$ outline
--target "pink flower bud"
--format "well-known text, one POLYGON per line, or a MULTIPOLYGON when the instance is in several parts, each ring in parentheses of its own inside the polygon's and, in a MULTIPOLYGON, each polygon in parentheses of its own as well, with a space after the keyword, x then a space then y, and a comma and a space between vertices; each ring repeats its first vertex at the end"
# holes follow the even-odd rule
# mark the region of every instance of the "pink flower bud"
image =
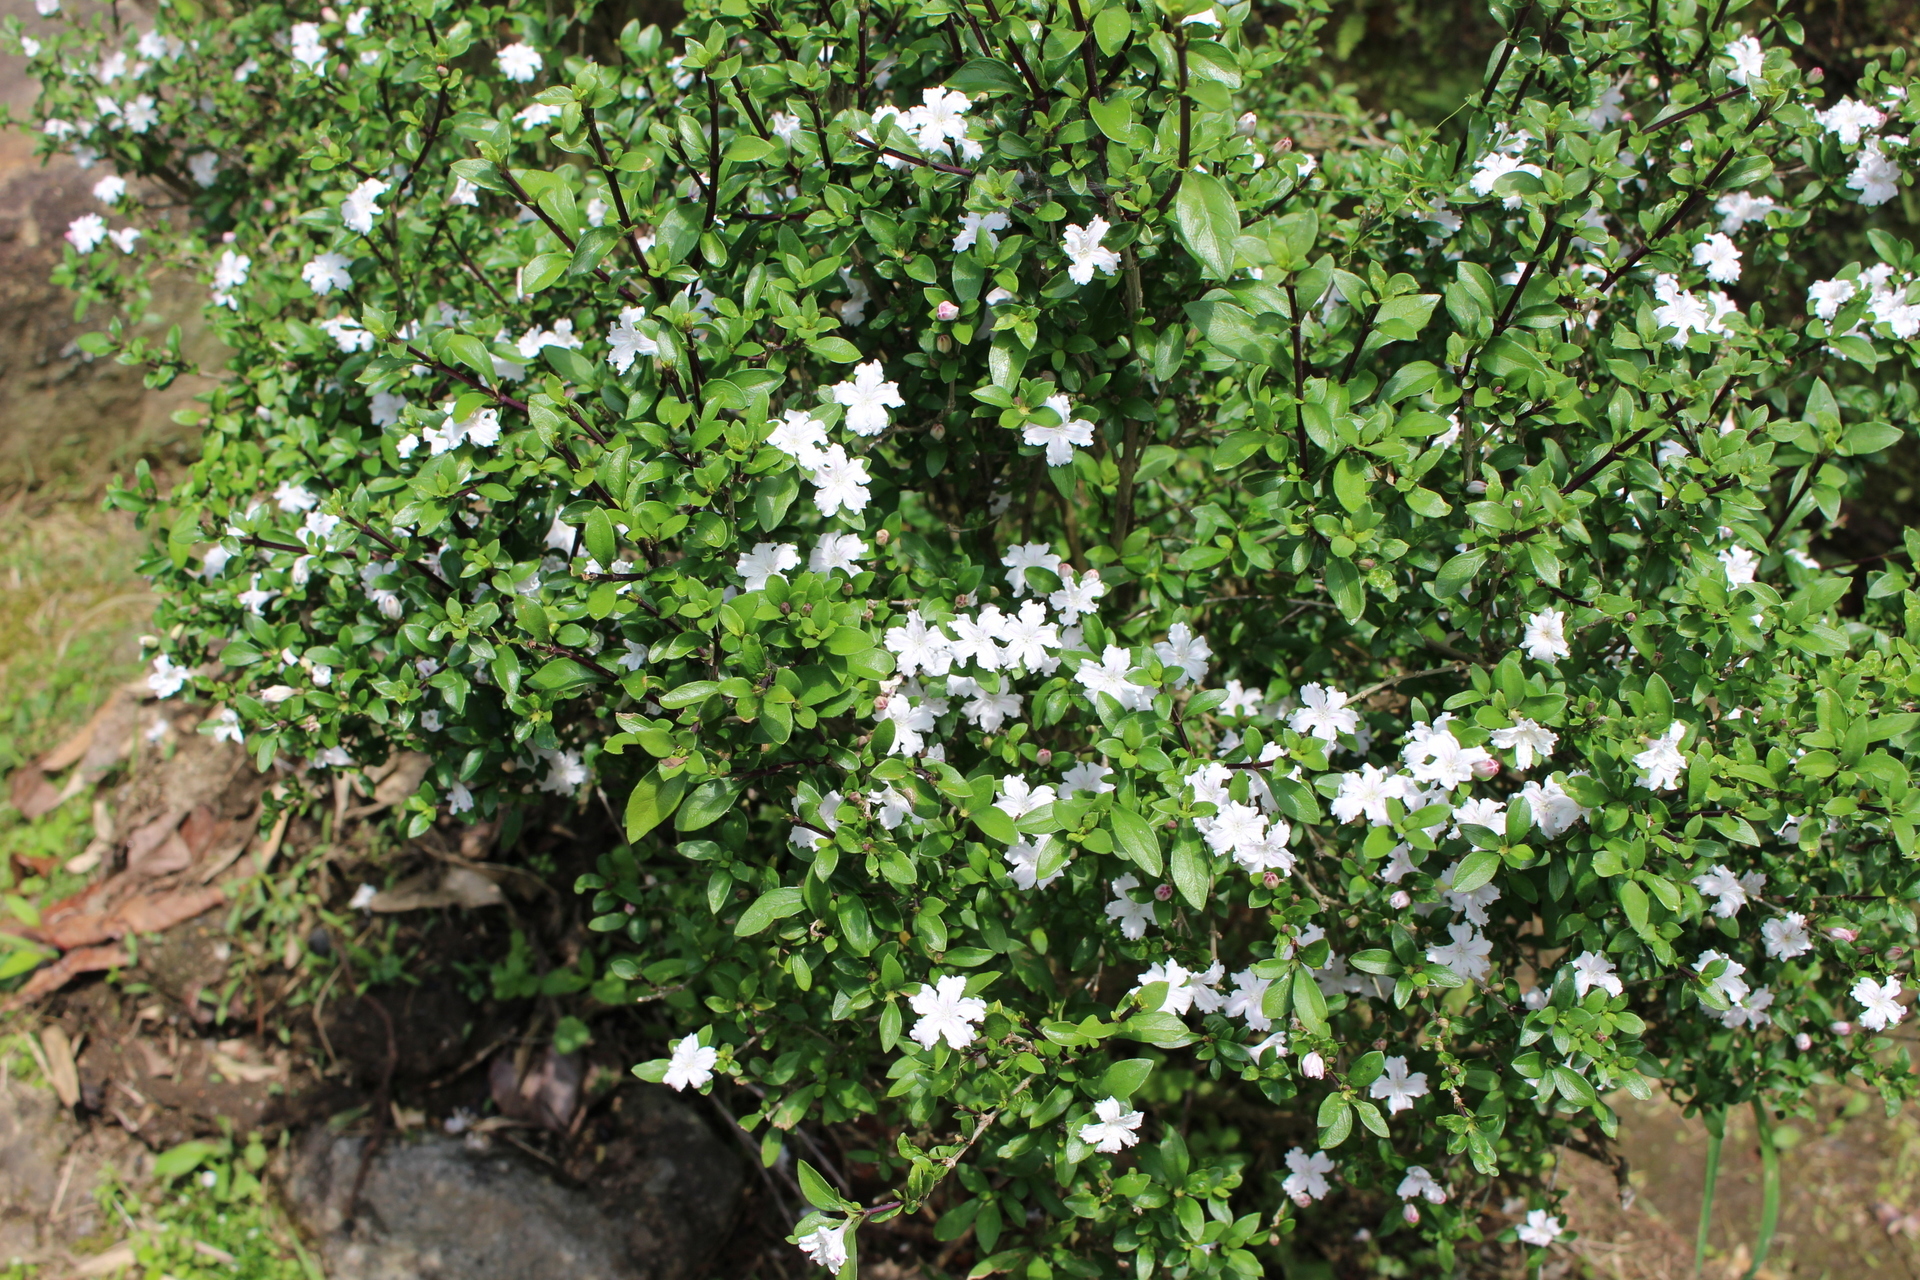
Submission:
POLYGON ((1797 1050, 1803 1052, 1809 1051, 1812 1047, 1812 1038, 1807 1032, 1800 1032, 1794 1038, 1794 1045, 1797 1050))
POLYGON ((1318 1052, 1310 1052, 1300 1059, 1300 1069, 1303 1075, 1312 1079, 1320 1079, 1325 1077, 1325 1061, 1318 1052))
POLYGON ((1409 1203, 1403 1206, 1402 1215, 1405 1222, 1410 1226, 1417 1225, 1421 1219, 1420 1211, 1413 1204, 1409 1203))
POLYGON ((1243 136, 1251 136, 1255 133, 1258 123, 1258 118, 1254 112, 1246 112, 1236 120, 1236 132, 1243 136))
POLYGON ((1051 764, 1053 754, 1050 749, 1041 748, 1036 755, 1036 763, 1040 766, 1044 767, 1051 764))
POLYGON ((1490 758, 1485 760, 1476 761, 1472 767, 1472 771, 1475 777, 1485 781, 1497 775, 1500 769, 1500 763, 1496 760, 1490 758))
POLYGON ((1856 941, 1859 935, 1856 930, 1841 926, 1836 926, 1828 929, 1827 934, 1832 940, 1850 943, 1856 941))
POLYGON ((1483 495, 1487 490, 1487 484, 1483 481, 1476 480, 1469 481, 1465 487, 1468 494, 1473 495, 1483 495))
POLYGON ((1312 1198, 1303 1192, 1294 1193, 1291 1198, 1296 1205, 1301 1208, 1306 1208, 1312 1204, 1312 1198))
POLYGON ((1173 890, 1171 885, 1162 883, 1154 888, 1154 897, 1159 901, 1163 902, 1170 901, 1173 895, 1173 890))
POLYGON ((1410 893, 1405 890, 1398 890, 1391 895, 1389 903, 1392 908, 1397 911, 1405 910, 1410 906, 1412 901, 1410 893))
POLYGON ((1850 1022, 1842 1020, 1833 1022, 1830 1026, 1830 1030, 1834 1035, 1843 1037, 1852 1035, 1853 1028, 1850 1022))
POLYGON ((951 321, 957 318, 960 313, 958 306, 950 301, 942 301, 937 305, 935 313, 936 319, 940 321, 951 321))
POLYGON ((1818 84, 1824 82, 1825 74, 1824 68, 1818 67, 1814 67, 1807 72, 1807 79, 1810 84, 1818 84))
POLYGON ((1265 872, 1262 878, 1263 886, 1270 891, 1277 888, 1281 882, 1278 873, 1270 870, 1265 872))

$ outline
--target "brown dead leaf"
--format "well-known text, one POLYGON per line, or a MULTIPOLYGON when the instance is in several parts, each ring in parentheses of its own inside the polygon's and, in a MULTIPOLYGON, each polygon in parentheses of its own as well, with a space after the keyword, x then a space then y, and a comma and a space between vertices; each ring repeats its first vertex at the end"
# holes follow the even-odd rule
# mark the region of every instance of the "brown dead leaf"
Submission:
POLYGON ((38 935, 45 941, 64 950, 122 937, 129 932, 156 933, 199 915, 225 901, 225 892, 218 885, 134 897, 109 910, 71 915, 42 927, 38 935))
POLYGON ((178 833, 188 848, 193 859, 198 860, 214 842, 227 824, 216 816, 209 806, 202 804, 191 810, 178 829, 178 833))
POLYGON ((136 1265, 137 1259, 131 1243, 123 1242, 78 1264, 69 1274, 74 1277, 83 1278, 106 1276, 136 1265))
POLYGON ((454 906, 476 908, 504 904, 505 898, 498 885, 490 878, 469 868, 452 866, 439 873, 431 871, 412 876, 375 895, 367 904, 369 911, 386 914, 454 906))
POLYGON ((130 963, 130 958, 122 947, 84 947, 70 951, 54 962, 34 972, 23 986, 0 1005, 0 1012, 24 1007, 27 1003, 61 987, 80 974, 124 967, 130 963))
POLYGON ((248 1084, 256 1084, 283 1079, 285 1075, 284 1067, 273 1064, 246 1063, 219 1050, 210 1054, 210 1064, 223 1078, 248 1084))
POLYGON ((495 1058, 489 1070, 490 1094, 503 1115, 563 1133, 567 1131, 579 1102, 583 1075, 579 1056, 555 1054, 549 1046, 524 1077, 516 1081, 512 1054, 503 1054, 495 1058))
POLYGON ((129 870, 145 876, 156 876, 191 865, 192 855, 184 840, 179 839, 178 829, 186 815, 186 810, 172 810, 134 829, 128 836, 126 864, 129 870), (170 841, 176 845, 172 848, 164 848, 170 841))
POLYGON ((65 1107, 71 1109, 79 1104, 80 1090, 73 1044, 62 1027, 50 1024, 40 1032, 39 1041, 44 1053, 50 1084, 65 1107))
POLYGON ((9 796, 12 804, 29 821, 37 819, 57 807, 60 801, 60 794, 38 767, 30 763, 15 770, 9 781, 9 796))
POLYGON ((397 759, 391 762, 392 768, 376 785, 372 801, 377 805, 390 807, 404 801, 416 791, 430 767, 431 759, 423 753, 408 752, 399 754, 397 759))

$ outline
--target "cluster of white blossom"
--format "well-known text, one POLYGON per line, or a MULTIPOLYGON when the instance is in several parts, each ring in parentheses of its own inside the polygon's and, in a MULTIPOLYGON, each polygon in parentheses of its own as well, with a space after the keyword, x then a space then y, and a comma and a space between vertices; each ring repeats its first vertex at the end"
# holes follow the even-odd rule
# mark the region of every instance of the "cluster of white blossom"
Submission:
POLYGON ((1920 336, 1920 303, 1909 300, 1917 280, 1912 272, 1897 273, 1890 264, 1880 263, 1863 270, 1853 277, 1843 276, 1815 283, 1808 290, 1808 307, 1822 321, 1833 322, 1843 307, 1858 296, 1865 296, 1867 315, 1850 330, 1850 335, 1865 335, 1867 322, 1887 325, 1894 338, 1905 341, 1920 336))

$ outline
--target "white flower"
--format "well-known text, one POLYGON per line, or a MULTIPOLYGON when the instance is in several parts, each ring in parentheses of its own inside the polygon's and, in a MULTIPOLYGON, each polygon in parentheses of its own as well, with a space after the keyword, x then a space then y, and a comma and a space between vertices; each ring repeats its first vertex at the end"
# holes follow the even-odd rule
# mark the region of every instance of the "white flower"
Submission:
POLYGON ((453 188, 447 197, 447 202, 452 205, 472 207, 477 207, 479 203, 479 188, 465 177, 456 177, 453 188))
POLYGON ((1389 799, 1409 800, 1407 779, 1373 765, 1362 765, 1359 770, 1340 775, 1339 790, 1330 807, 1336 820, 1345 823, 1363 816, 1373 825, 1386 825, 1392 821, 1386 804, 1389 799))
POLYGON ((1810 952, 1813 947, 1805 916, 1797 912, 1788 912, 1782 918, 1763 921, 1761 932, 1766 952, 1770 958, 1789 960, 1810 952))
POLYGON ((1058 624, 1046 622, 1046 607, 1039 600, 1028 600, 1023 603, 1017 615, 1007 616, 1002 622, 1000 634, 1005 642, 1004 660, 1007 667, 1023 667, 1030 671, 1051 673, 1060 661, 1052 653, 1062 647, 1058 624))
POLYGON ((1762 79, 1765 50, 1755 36, 1748 34, 1730 43, 1724 51, 1734 64, 1727 74, 1732 83, 1751 88, 1756 80, 1762 79))
POLYGON ((98 214, 86 214, 73 219, 64 237, 80 253, 89 253, 105 239, 107 232, 105 220, 98 214))
POLYGON ((1524 1223, 1518 1227, 1516 1235, 1521 1242, 1534 1247, 1548 1247, 1562 1234, 1564 1229, 1560 1220, 1550 1215, 1542 1208, 1530 1211, 1524 1223))
POLYGON ((1154 644, 1154 652, 1164 666, 1177 669, 1174 687, 1181 687, 1191 682, 1203 682, 1206 678, 1208 661, 1213 655, 1206 639, 1195 635, 1186 623, 1175 623, 1170 627, 1167 640, 1154 644))
POLYGON ((1881 1031, 1902 1021, 1906 1010, 1899 1002, 1902 987, 1896 978, 1890 977, 1877 984, 1871 977, 1861 977, 1851 989, 1852 998, 1864 1006, 1859 1022, 1870 1030, 1881 1031))
POLYGON ((773 113, 768 120, 769 131, 785 142, 791 143, 804 127, 800 118, 792 113, 782 111, 773 113))
POLYGON ((1386 1057, 1383 1073, 1370 1084, 1369 1097, 1387 1101, 1390 1115, 1413 1107, 1415 1100, 1429 1094, 1426 1073, 1408 1071, 1408 1065, 1405 1056, 1386 1057))
POLYGON ((159 119, 156 99, 150 95, 143 94, 137 96, 127 104, 122 117, 127 127, 135 134, 146 134, 159 119))
POLYGON ((734 569, 742 577, 744 589, 748 591, 762 590, 771 576, 782 575, 800 564, 797 547, 792 544, 777 544, 762 541, 738 558, 734 569))
POLYGON ((61 0, 35 0, 35 12, 42 17, 51 17, 61 12, 61 0))
POLYGON ((1717 950, 1709 949, 1701 954, 1692 967, 1695 972, 1703 974, 1718 962, 1724 966, 1718 976, 1707 981, 1707 989, 1731 1005, 1740 1003, 1749 995, 1750 989, 1742 976, 1746 971, 1744 965, 1732 960, 1717 950))
POLYGON ((548 124, 559 118, 563 113, 563 108, 557 105, 544 103, 532 103, 514 115, 514 120, 524 128, 537 128, 548 124))
POLYGON ((1404 1200, 1423 1198, 1434 1204, 1444 1204, 1448 1198, 1447 1190, 1423 1166, 1409 1166, 1395 1193, 1404 1200))
POLYGON ((1729 237, 1738 233, 1750 222, 1763 222, 1768 215, 1779 207, 1770 197, 1753 195, 1743 192, 1734 192, 1715 201, 1715 211, 1722 215, 1720 230, 1729 237))
POLYGON ((1094 603, 1108 593, 1106 583, 1099 578, 1097 570, 1089 569, 1083 574, 1076 574, 1070 567, 1062 565, 1057 573, 1063 583, 1061 589, 1049 595, 1048 602, 1061 616, 1062 625, 1072 626, 1082 615, 1094 612, 1094 603))
POLYGON ((1068 226, 1063 231, 1063 249, 1070 261, 1068 273, 1072 282, 1083 286, 1090 283, 1096 271, 1112 276, 1121 263, 1120 255, 1100 243, 1110 228, 1105 219, 1096 217, 1084 227, 1074 223, 1068 226))
MULTIPOLYGON (((1544 176, 1539 165, 1521 162, 1520 158, 1495 150, 1477 161, 1475 173, 1469 184, 1474 194, 1483 197, 1490 196, 1499 180, 1513 173, 1526 173, 1538 178, 1544 176)), ((1519 195, 1507 195, 1502 203, 1508 208, 1519 208, 1523 201, 1519 195)))
POLYGON ((1307 734, 1327 742, 1335 742, 1340 734, 1352 734, 1360 724, 1358 711, 1347 706, 1348 696, 1335 687, 1310 682, 1300 690, 1301 707, 1293 712, 1289 719, 1289 727, 1298 733, 1307 734))
POLYGON ((1463 746, 1446 725, 1453 717, 1448 713, 1428 724, 1414 726, 1401 753, 1414 780, 1449 790, 1476 777, 1476 768, 1492 763, 1492 756, 1482 748, 1463 746))
POLYGON ((1261 1031, 1271 1029, 1271 1019, 1264 1013, 1262 1005, 1273 980, 1258 977, 1250 968, 1231 975, 1236 989, 1227 995, 1222 1011, 1226 1016, 1243 1018, 1250 1030, 1261 1031))
POLYGON ((240 727, 237 714, 232 707, 222 707, 202 725, 215 741, 227 741, 239 745, 244 745, 244 735, 240 727))
POLYGON ((502 74, 511 81, 525 83, 532 81, 543 66, 542 54, 523 41, 501 48, 496 55, 496 60, 502 74))
POLYGON ((1878 139, 1870 140, 1857 156, 1855 166, 1846 183, 1847 188, 1860 192, 1859 203, 1864 206, 1875 207, 1892 200, 1898 191, 1899 166, 1885 154, 1878 139))
POLYGON ((187 164, 190 175, 197 185, 203 188, 210 188, 214 185, 220 165, 219 155, 211 151, 200 151, 188 157, 187 164))
MULTIPOLYGON (((1130 895, 1130 891, 1138 887, 1138 881, 1132 874, 1126 874, 1111 882, 1111 888, 1116 897, 1106 905, 1105 914, 1119 925, 1123 936, 1134 942, 1143 938, 1148 927, 1155 922, 1152 904, 1136 902, 1130 895)), ((1004 809, 1006 805, 1004 799, 996 805, 1004 809)), ((1046 791, 1051 795, 1051 788, 1041 788, 1046 791)))
POLYGON ((1519 770, 1531 768, 1536 759, 1543 760, 1549 758, 1557 743, 1557 735, 1529 718, 1522 717, 1512 727, 1492 730, 1491 739, 1495 746, 1503 750, 1511 750, 1514 754, 1514 767, 1519 770))
POLYGON ((1728 586, 1735 587, 1754 583, 1759 558, 1748 548, 1736 545, 1718 551, 1717 556, 1723 566, 1728 586))
POLYGON ((1100 662, 1084 659, 1075 673, 1075 680, 1085 689, 1090 700, 1098 701, 1096 695, 1104 693, 1112 697, 1126 710, 1146 710, 1151 706, 1153 691, 1129 680, 1128 673, 1133 664, 1129 650, 1113 645, 1107 645, 1100 662))
POLYGON ((1729 283, 1737 281, 1741 274, 1741 252, 1726 234, 1715 231, 1693 247, 1691 256, 1694 264, 1705 268, 1708 280, 1729 283))
POLYGON ((846 1264, 848 1256, 845 1240, 845 1224, 835 1227, 823 1226, 797 1241, 798 1246, 814 1264, 836 1273, 846 1264))
POLYGON ((1092 762, 1082 762, 1074 765, 1064 771, 1059 788, 1060 798, 1067 798, 1080 793, 1095 795, 1111 792, 1116 788, 1104 779, 1112 772, 1108 766, 1092 762))
POLYGON ((361 235, 371 234, 374 219, 384 211, 375 201, 391 187, 389 183, 373 177, 361 182, 345 199, 340 206, 340 215, 347 228, 361 235))
POLYGON ((796 459, 805 469, 816 467, 828 444, 827 429, 825 424, 805 411, 797 409, 787 409, 784 414, 784 419, 769 435, 767 443, 796 459))
POLYGON ((1878 109, 1850 98, 1844 98, 1833 106, 1815 113, 1815 119, 1826 131, 1835 134, 1843 145, 1852 146, 1859 143, 1863 132, 1870 132, 1879 128, 1887 117, 1878 109))
POLYGON ((885 381, 882 366, 877 360, 857 365, 852 379, 835 385, 830 389, 831 399, 847 408, 845 423, 849 430, 863 436, 872 436, 886 429, 889 424, 888 407, 904 407, 897 383, 885 381))
POLYGON ((1569 657, 1571 652, 1564 633, 1565 616, 1557 609, 1549 608, 1528 617, 1522 640, 1522 648, 1530 658, 1540 662, 1552 662, 1569 657))
POLYGON ((1678 745, 1685 737, 1687 727, 1683 722, 1675 721, 1659 737, 1647 739, 1648 749, 1633 757, 1633 764, 1644 771, 1639 784, 1650 790, 1670 790, 1676 786, 1681 775, 1687 768, 1687 758, 1678 749, 1678 745))
POLYGON ((294 59, 310 69, 317 69, 327 56, 327 49, 319 37, 319 25, 315 23, 295 23, 291 29, 291 52, 294 59))
POLYGON ((349 15, 344 25, 347 34, 357 37, 365 34, 367 21, 370 17, 372 12, 369 6, 361 6, 349 15))
MULTIPOLYGON (((1706 872, 1693 878, 1692 882, 1704 897, 1717 898, 1712 914, 1721 918, 1733 918, 1748 901, 1748 885, 1725 865, 1715 864, 1706 872)), ((1764 875, 1759 878, 1764 884, 1764 875)))
POLYGON ((311 511, 318 501, 317 496, 302 486, 287 481, 278 486, 273 495, 276 505, 281 512, 290 513, 311 511))
POLYGON ((1023 890, 1045 889, 1060 878, 1064 873, 1066 866, 1064 862, 1043 880, 1038 877, 1038 866, 1041 854, 1040 844, 1029 841, 1021 841, 1014 844, 1005 851, 1003 856, 1010 869, 1010 874, 1016 886, 1023 890))
POLYGON ((952 241, 952 250, 956 253, 963 252, 982 240, 990 248, 997 247, 998 241, 995 232, 1004 230, 1010 225, 1006 213, 996 211, 985 213, 965 212, 961 220, 962 228, 952 241))
POLYGON ((1026 569, 1037 568, 1058 575, 1062 561, 1045 543, 1016 544, 1002 558, 1001 562, 1007 571, 1007 578, 1016 600, 1025 596, 1030 589, 1026 577, 1026 569))
POLYGON ((625 373, 637 357, 656 357, 661 351, 660 344, 638 328, 646 313, 640 308, 630 307, 622 310, 616 323, 608 332, 607 341, 609 345, 608 362, 620 373, 625 373))
POLYGON ((159 654, 153 659, 151 672, 147 678, 148 689, 158 698, 165 699, 174 696, 187 682, 191 675, 190 669, 175 665, 167 655, 159 654))
POLYGON ((870 499, 865 458, 849 458, 842 446, 835 443, 819 454, 811 470, 811 479, 817 487, 814 497, 815 506, 823 516, 831 516, 843 508, 850 513, 858 513, 866 507, 870 499))
POLYGON ((889 628, 885 635, 885 645, 898 659, 900 675, 911 677, 918 672, 937 677, 946 675, 951 668, 954 658, 950 639, 934 624, 928 623, 917 610, 910 610, 903 625, 889 628))
POLYGON ((911 1037, 925 1049, 931 1049, 943 1039, 952 1049, 962 1049, 977 1037, 974 1025, 985 1018, 987 1004, 979 998, 965 996, 966 978, 956 975, 940 977, 931 985, 923 985, 909 1000, 910 1007, 919 1017, 910 1031, 911 1037))
POLYGON ((1140 1141, 1138 1131, 1144 1118, 1141 1112, 1131 1109, 1117 1097, 1111 1096, 1095 1104, 1096 1121, 1081 1125, 1079 1132, 1080 1140, 1094 1147, 1097 1152, 1115 1155, 1140 1141))
POLYGON ((92 189, 95 198, 105 204, 110 205, 118 203, 125 195, 127 188, 126 180, 115 174, 110 174, 97 181, 92 189))
POLYGON ((348 353, 373 350, 374 336, 350 317, 343 315, 327 320, 320 321, 318 327, 330 335, 341 352, 348 353))
POLYGON ((316 294, 324 295, 337 289, 345 290, 351 287, 353 282, 349 272, 350 260, 343 255, 333 252, 325 252, 305 264, 301 271, 302 278, 316 294))
POLYGON ((1304 1204, 1319 1200, 1327 1195, 1330 1189, 1326 1176, 1334 1171, 1334 1162, 1322 1151, 1306 1152, 1303 1148, 1295 1147, 1286 1154, 1286 1162, 1290 1171, 1282 1185, 1282 1190, 1298 1203, 1304 1204))
POLYGON ((823 535, 810 554, 808 564, 809 571, 824 574, 837 569, 852 577, 861 570, 857 559, 868 554, 869 548, 858 534, 846 533, 829 533, 823 535))
POLYGON ((1425 951, 1426 960, 1445 966, 1458 976, 1470 982, 1482 981, 1491 971, 1491 944, 1471 924, 1455 923, 1448 927, 1452 941, 1447 944, 1432 944, 1425 951))
POLYGON ((1061 421, 1057 425, 1029 424, 1024 427, 1022 437, 1024 444, 1044 447, 1047 464, 1054 467, 1071 465, 1075 446, 1089 447, 1094 443, 1093 422, 1074 418, 1068 399, 1064 394, 1055 394, 1046 400, 1045 407, 1057 414, 1061 421))
POLYGON ((1536 825, 1548 839, 1555 839, 1588 817, 1590 811, 1573 798, 1558 781, 1550 778, 1544 782, 1526 782, 1519 795, 1527 801, 1536 825))
POLYGON ((1616 965, 1604 955, 1589 950, 1581 953, 1573 962, 1573 973, 1577 996, 1583 999, 1592 988, 1598 988, 1615 997, 1622 995, 1624 990, 1623 982, 1616 974, 1616 965))
POLYGON ((1725 334, 1729 332, 1723 317, 1738 310, 1721 292, 1710 291, 1705 301, 1680 287, 1677 278, 1669 274, 1656 275, 1654 290, 1656 300, 1661 304, 1653 309, 1653 317, 1657 325, 1674 328, 1676 332, 1669 340, 1669 344, 1677 347, 1686 345, 1689 335, 1696 332, 1706 334, 1725 334))
POLYGON ((704 1087, 712 1078, 712 1070, 718 1059, 718 1049, 701 1045, 696 1035, 689 1035, 670 1045, 671 1057, 668 1070, 661 1082, 678 1092, 689 1087, 697 1089, 704 1087))

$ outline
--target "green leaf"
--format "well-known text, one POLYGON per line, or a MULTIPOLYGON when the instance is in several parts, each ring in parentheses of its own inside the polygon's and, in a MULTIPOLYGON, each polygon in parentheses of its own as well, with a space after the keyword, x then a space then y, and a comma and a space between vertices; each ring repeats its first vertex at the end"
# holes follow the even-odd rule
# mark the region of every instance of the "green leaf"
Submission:
POLYGON ((1302 966, 1295 971, 1293 982, 1293 1006, 1295 1014, 1309 1034, 1322 1035, 1327 1034, 1327 1007, 1324 995, 1321 991, 1310 970, 1302 966))
POLYGON ((971 96, 1007 92, 1020 92, 1023 83, 1012 67, 1005 62, 996 59, 976 58, 966 64, 947 81, 947 88, 958 90, 971 96))
POLYGON ((823 359, 838 363, 853 363, 862 359, 862 354, 858 347, 845 339, 837 337, 827 337, 810 340, 807 345, 811 351, 823 359))
POLYGON ((1496 852, 1486 849, 1475 849, 1467 854, 1461 861, 1453 882, 1452 891, 1458 893, 1470 893, 1490 882, 1501 866, 1501 860, 1496 852))
POLYGON ((1346 1082, 1349 1087, 1356 1089, 1364 1089, 1383 1073, 1385 1065, 1385 1054, 1378 1050, 1373 1050, 1356 1059, 1348 1069, 1346 1082))
POLYGON ((216 1154, 218 1149, 212 1143, 201 1141, 188 1141, 172 1148, 154 1159, 151 1170, 155 1176, 166 1179, 176 1178, 194 1170, 209 1158, 216 1154))
POLYGON ((1117 849, 1122 855, 1152 878, 1157 879, 1162 875, 1163 865, 1161 845, 1152 825, 1133 811, 1116 808, 1109 814, 1109 824, 1115 838, 1117 849))
POLYGON ((662 780, 657 766, 636 784, 628 799, 625 815, 624 828, 628 842, 635 842, 658 826, 673 814, 687 788, 687 780, 684 774, 662 780))
POLYGON ((1455 555, 1446 561, 1434 578, 1432 585, 1432 594, 1436 599, 1445 600, 1457 597, 1479 572, 1487 560, 1489 553, 1488 548, 1482 547, 1455 555))
POLYGON ((1005 845, 1011 845, 1019 841, 1019 833, 1012 818, 1003 810, 993 805, 974 807, 969 814, 975 826, 990 839, 1005 845))
POLYGON ((725 152, 725 160, 731 162, 751 162, 761 160, 776 154, 778 148, 772 143, 763 138, 749 134, 740 134, 731 140, 725 152))
POLYGON ((1132 33, 1132 13, 1125 5, 1108 5, 1095 16, 1092 22, 1093 33, 1103 56, 1110 58, 1124 45, 1132 33))
POLYGON ((1349 451, 1341 456, 1335 467, 1332 483, 1336 498, 1348 512, 1357 512, 1367 505, 1369 489, 1368 465, 1364 457, 1349 451))
POLYGON ((1183 899, 1196 910, 1204 907, 1209 901, 1212 883, 1212 867, 1211 858, 1203 846, 1196 841, 1186 840, 1175 843, 1172 856, 1172 878, 1183 899))
POLYGON ((602 681, 603 677, 574 659, 560 657, 552 659, 542 666, 528 681, 531 686, 546 692, 558 693, 602 681))
POLYGON ((732 809, 745 787, 743 779, 721 778, 708 781, 693 789, 673 816, 675 829, 682 832, 696 831, 712 824, 732 809))
MULTIPOLYGON (((542 291, 566 273, 573 260, 572 254, 564 252, 553 252, 538 255, 529 261, 520 274, 520 290, 527 295, 542 291)), ((491 382, 492 368, 490 361, 484 375, 491 382)))
POLYGON ((830 1183, 803 1159, 796 1162, 797 1181, 803 1196, 812 1207, 823 1210, 839 1210, 846 1204, 830 1183))
POLYGON ((656 699, 661 707, 669 709, 676 709, 694 705, 704 701, 719 691, 719 682, 711 680, 698 680, 684 684, 656 699))
POLYGON ((1130 1058, 1111 1063, 1093 1091, 1101 1097, 1111 1096, 1127 1100, 1144 1086, 1155 1065, 1154 1060, 1143 1058, 1130 1058))
POLYGON ((588 514, 583 530, 583 540, 590 557, 597 561, 603 571, 608 571, 618 558, 618 543, 612 520, 605 508, 596 508, 588 514))
POLYGON ((1241 230, 1235 200, 1225 186, 1210 175, 1189 172, 1184 175, 1174 209, 1176 234, 1181 242, 1203 265, 1209 278, 1225 280, 1231 275, 1234 259, 1234 239, 1241 230))
POLYGON ((763 893, 743 913, 733 929, 737 937, 753 936, 763 931, 776 921, 798 914, 805 908, 802 888, 784 885, 763 893))

